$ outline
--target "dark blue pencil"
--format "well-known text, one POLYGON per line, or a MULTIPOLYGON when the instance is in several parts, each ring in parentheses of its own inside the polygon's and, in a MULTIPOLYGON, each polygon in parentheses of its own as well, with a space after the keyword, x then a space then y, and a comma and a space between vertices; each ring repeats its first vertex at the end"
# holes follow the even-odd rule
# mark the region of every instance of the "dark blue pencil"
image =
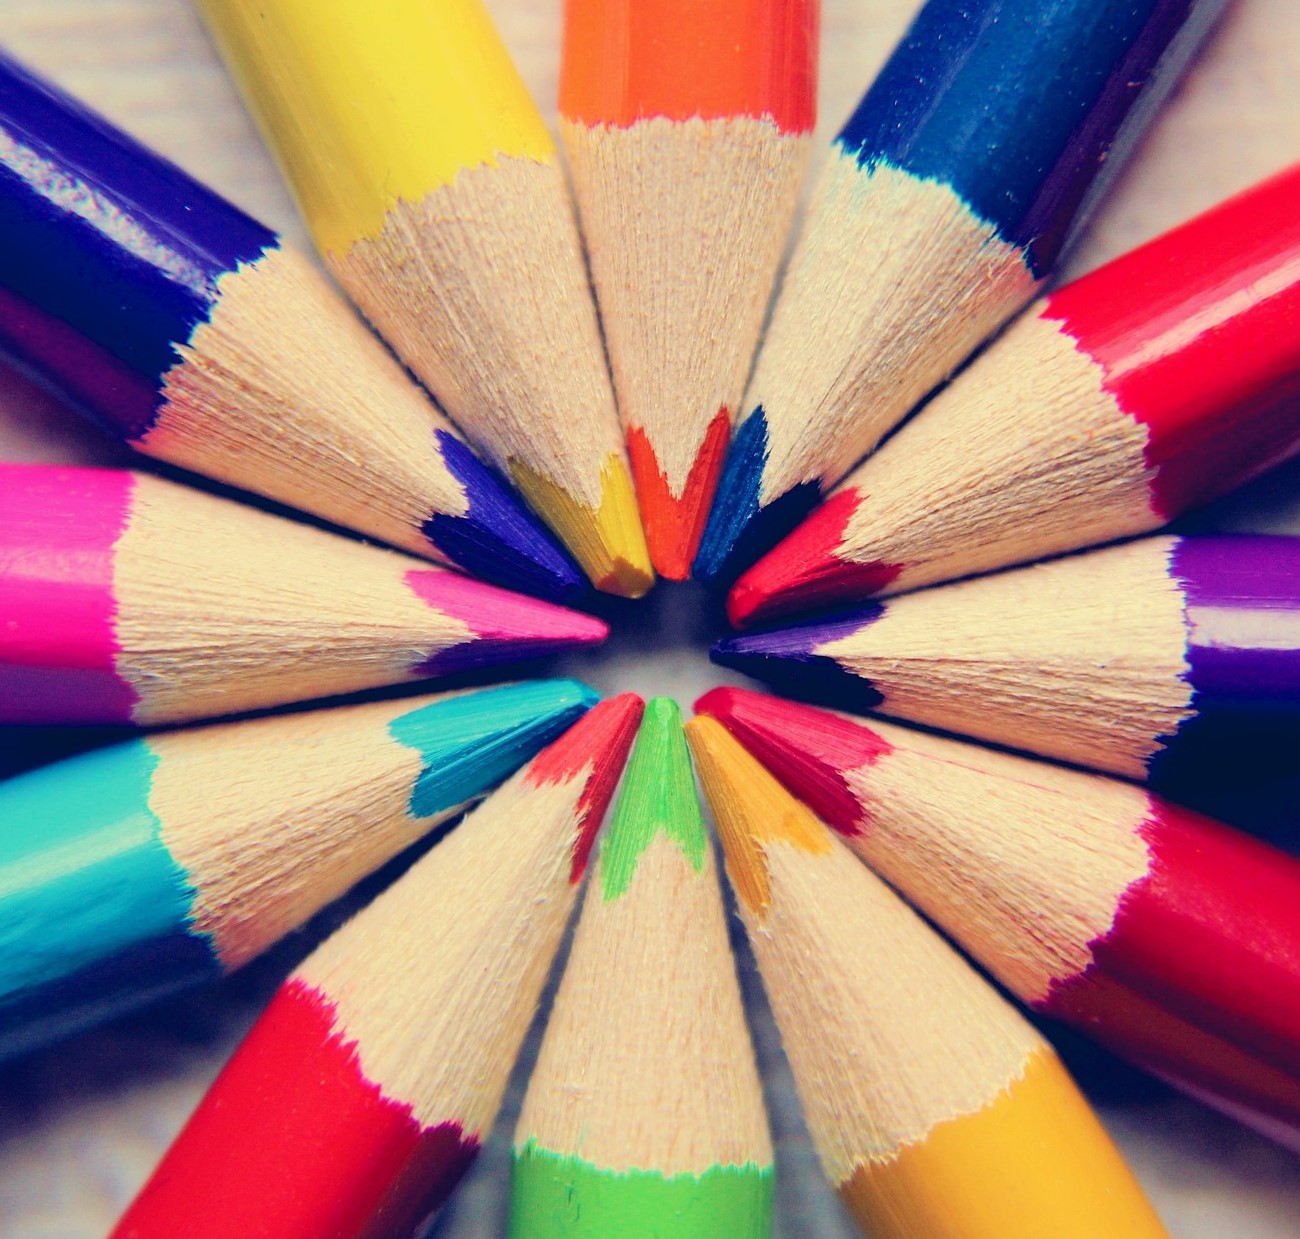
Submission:
POLYGON ((1145 126, 1178 79, 1228 0, 929 0, 835 141, 782 289, 742 410, 693 571, 701 579, 728 581, 783 535, 928 392, 1037 292, 1061 250, 1107 187, 1145 126))
POLYGON ((310 264, 282 244, 278 236, 71 98, 0 53, 0 346, 0 350, 79 407, 113 435, 143 452, 505 585, 553 597, 578 593, 583 578, 506 485, 474 456, 456 431, 310 264))

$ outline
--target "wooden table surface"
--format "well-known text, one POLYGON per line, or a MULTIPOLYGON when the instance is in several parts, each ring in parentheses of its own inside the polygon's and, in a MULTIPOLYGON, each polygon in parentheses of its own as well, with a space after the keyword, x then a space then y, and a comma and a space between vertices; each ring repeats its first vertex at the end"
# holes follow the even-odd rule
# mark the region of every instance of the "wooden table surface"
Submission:
MULTIPOLYGON (((277 981, 311 943, 308 932, 232 979, 0 1070, 0 1233, 8 1239, 90 1239, 105 1233, 277 981)), ((175 0, 0 0, 0 43, 293 239, 307 243, 290 201, 190 7, 175 0)), ((1239 0, 1235 9, 1119 184, 1067 266, 1077 275, 1300 156, 1300 5, 1294 0, 1239 0)), ((1083 1081, 1178 1239, 1288 1239, 1300 1235, 1300 1159, 1204 1109, 1107 1062, 1082 1059, 1083 1081)), ((658 591, 605 654, 563 666, 603 688, 672 693, 685 704, 723 676, 704 659, 697 594, 681 588, 658 591)), ((778 1042, 748 960, 741 967, 769 1094, 778 1149, 778 1232, 784 1236, 850 1236, 853 1232, 822 1181, 801 1124, 778 1042)), ((822 132, 832 135, 916 7, 912 0, 824 0, 822 132)), ((122 453, 18 376, 0 369, 0 459, 101 462, 123 460, 122 453)), ((444 1239, 503 1234, 508 1142, 523 1077, 519 1071, 501 1123, 474 1173, 434 1229, 444 1239)), ((488 0, 544 113, 554 114, 560 0, 488 0)), ((1300 468, 1289 468, 1215 509, 1217 527, 1300 531, 1300 468)))

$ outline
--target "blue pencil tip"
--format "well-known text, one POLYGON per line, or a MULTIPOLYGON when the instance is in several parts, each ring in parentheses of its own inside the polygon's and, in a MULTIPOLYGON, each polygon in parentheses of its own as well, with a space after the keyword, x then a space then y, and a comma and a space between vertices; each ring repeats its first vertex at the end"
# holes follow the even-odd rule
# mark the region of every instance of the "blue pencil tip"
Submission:
POLYGON ((793 528, 820 498, 820 486, 815 482, 801 483, 760 507, 759 492, 768 455, 767 419, 763 407, 759 405, 740 425, 732 441, 691 573, 698 579, 723 587, 729 586, 740 573, 793 528))
POLYGON ((586 594, 589 587, 582 573, 503 479, 475 456, 465 443, 444 431, 436 431, 437 444, 450 471, 464 489, 470 507, 464 517, 436 514, 425 522, 423 530, 430 542, 462 569, 484 580, 550 600, 572 602, 586 594))

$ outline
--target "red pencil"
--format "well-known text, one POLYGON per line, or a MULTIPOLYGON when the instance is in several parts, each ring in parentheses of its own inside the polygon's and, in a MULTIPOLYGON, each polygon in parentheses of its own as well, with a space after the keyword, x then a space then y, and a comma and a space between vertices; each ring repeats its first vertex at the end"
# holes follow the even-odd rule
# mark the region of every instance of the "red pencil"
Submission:
POLYGON ((1264 1117, 1263 1128, 1300 1140, 1300 861, 1208 819, 1178 808, 1133 785, 882 723, 869 722, 743 690, 717 689, 704 696, 695 708, 719 720, 883 876, 1032 1008, 1073 1024, 1126 1057, 1234 1110, 1264 1117))
POLYGON ((738 579, 727 608, 737 625, 913 588, 1150 530, 1300 451, 1300 164, 1044 298, 826 501, 802 526, 738 579))
POLYGON ((115 1239, 225 1239, 258 1235, 289 1239, 371 1239, 410 1235, 445 1200, 486 1138, 568 917, 595 837, 639 722, 644 703, 633 693, 598 705, 498 791, 399 881, 317 949, 282 986, 114 1231, 115 1239))

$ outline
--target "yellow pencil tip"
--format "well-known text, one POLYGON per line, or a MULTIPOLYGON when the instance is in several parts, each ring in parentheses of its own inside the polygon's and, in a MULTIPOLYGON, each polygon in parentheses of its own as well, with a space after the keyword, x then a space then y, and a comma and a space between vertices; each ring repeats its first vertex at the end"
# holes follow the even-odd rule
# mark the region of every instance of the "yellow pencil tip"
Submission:
POLYGON ((594 512, 549 478, 545 478, 517 460, 509 462, 510 475, 527 500, 559 536, 598 590, 630 598, 640 598, 653 586, 655 578, 643 532, 631 478, 626 463, 618 455, 610 455, 601 471, 601 504, 594 512))

